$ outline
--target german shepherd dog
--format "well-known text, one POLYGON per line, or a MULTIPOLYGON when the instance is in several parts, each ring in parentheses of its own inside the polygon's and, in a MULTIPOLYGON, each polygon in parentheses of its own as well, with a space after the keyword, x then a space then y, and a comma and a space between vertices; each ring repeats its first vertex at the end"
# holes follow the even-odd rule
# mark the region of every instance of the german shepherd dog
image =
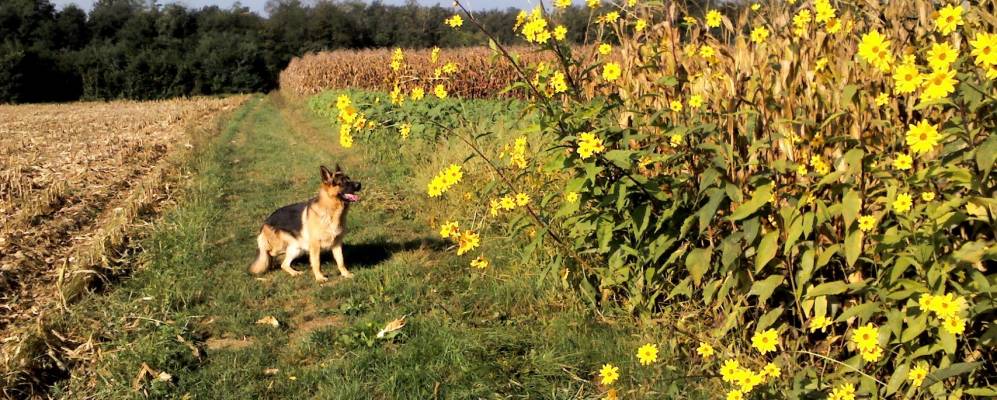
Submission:
POLYGON ((346 232, 346 221, 349 205, 359 200, 357 193, 361 190, 361 184, 350 179, 337 164, 334 172, 321 165, 321 181, 318 196, 310 200, 285 206, 272 213, 266 220, 257 238, 258 252, 257 259, 248 267, 251 274, 262 274, 269 269, 272 257, 285 254, 280 268, 294 277, 303 273, 292 268, 290 263, 303 252, 308 252, 312 272, 316 281, 323 282, 329 280, 320 270, 320 254, 323 249, 331 249, 341 275, 349 279, 354 275, 346 269, 342 249, 343 239, 346 232))

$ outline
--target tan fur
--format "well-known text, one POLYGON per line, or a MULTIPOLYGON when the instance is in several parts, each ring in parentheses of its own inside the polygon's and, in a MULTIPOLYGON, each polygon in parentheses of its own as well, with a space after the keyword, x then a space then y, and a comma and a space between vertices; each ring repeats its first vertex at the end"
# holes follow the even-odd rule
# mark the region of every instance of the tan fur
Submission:
POLYGON ((314 278, 321 283, 329 279, 320 271, 320 256, 322 250, 331 250, 341 275, 348 278, 354 275, 346 269, 342 250, 343 238, 346 232, 347 203, 339 198, 341 188, 323 179, 317 198, 310 201, 301 216, 302 233, 297 237, 264 224, 257 238, 258 255, 248 270, 253 274, 262 274, 269 269, 271 258, 284 254, 280 268, 292 276, 299 276, 302 272, 291 268, 291 262, 304 252, 309 254, 309 261, 314 278))

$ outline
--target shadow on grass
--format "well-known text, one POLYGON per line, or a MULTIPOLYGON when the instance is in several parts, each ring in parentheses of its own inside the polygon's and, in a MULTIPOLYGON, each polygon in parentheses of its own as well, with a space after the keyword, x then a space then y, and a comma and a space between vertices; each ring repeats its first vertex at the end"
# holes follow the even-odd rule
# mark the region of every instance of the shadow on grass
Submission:
MULTIPOLYGON (((402 242, 395 242, 384 240, 379 240, 358 244, 344 244, 343 252, 347 268, 351 270, 371 268, 388 260, 396 253, 421 249, 432 251, 443 251, 449 245, 445 241, 434 238, 423 238, 402 242)), ((323 251, 321 258, 322 264, 329 263, 335 265, 335 261, 330 251, 323 251)), ((295 259, 293 266, 308 265, 308 255, 302 255, 295 259)), ((278 256, 272 262, 271 267, 277 267, 284 256, 278 256)))

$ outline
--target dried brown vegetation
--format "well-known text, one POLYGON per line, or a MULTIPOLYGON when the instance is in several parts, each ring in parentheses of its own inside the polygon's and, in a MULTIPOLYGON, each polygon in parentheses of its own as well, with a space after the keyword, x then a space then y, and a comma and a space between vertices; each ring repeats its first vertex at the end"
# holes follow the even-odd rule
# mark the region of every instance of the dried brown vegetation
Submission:
POLYGON ((0 340, 4 349, 0 369, 7 381, 26 361, 25 355, 37 340, 30 338, 31 326, 83 291, 121 256, 118 252, 141 217, 153 213, 171 197, 171 183, 177 174, 175 162, 178 156, 192 147, 187 132, 206 126, 221 112, 234 109, 246 99, 242 97, 213 98, 143 102, 80 103, 75 104, 0 106, 0 213, 4 216, 0 228, 0 340))
MULTIPOLYGON (((283 91, 299 95, 309 95, 332 89, 359 89, 389 91, 393 89, 396 76, 428 77, 424 82, 404 82, 405 86, 422 85, 428 92, 437 82, 430 83, 437 70, 449 62, 457 63, 458 72, 441 80, 451 95, 466 98, 486 98, 498 96, 514 96, 517 92, 501 93, 518 78, 514 67, 500 57, 496 57, 494 51, 485 47, 441 49, 438 61, 434 63, 429 49, 419 50, 405 50, 404 70, 399 73, 391 70, 392 49, 363 50, 359 51, 343 50, 316 53, 293 59, 280 76, 280 86, 283 91)), ((512 48, 513 52, 517 54, 525 64, 553 58, 526 48, 512 48)))

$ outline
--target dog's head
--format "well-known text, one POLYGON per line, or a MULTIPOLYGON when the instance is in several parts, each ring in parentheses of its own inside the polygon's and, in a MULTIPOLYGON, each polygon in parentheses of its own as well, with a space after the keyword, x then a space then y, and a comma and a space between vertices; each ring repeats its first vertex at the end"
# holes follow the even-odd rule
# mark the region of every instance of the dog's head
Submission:
POLYGON ((330 171, 327 167, 321 165, 322 183, 322 190, 327 195, 333 198, 338 198, 346 202, 355 202, 359 200, 358 192, 361 190, 361 183, 352 180, 343 172, 337 163, 334 171, 330 171))

